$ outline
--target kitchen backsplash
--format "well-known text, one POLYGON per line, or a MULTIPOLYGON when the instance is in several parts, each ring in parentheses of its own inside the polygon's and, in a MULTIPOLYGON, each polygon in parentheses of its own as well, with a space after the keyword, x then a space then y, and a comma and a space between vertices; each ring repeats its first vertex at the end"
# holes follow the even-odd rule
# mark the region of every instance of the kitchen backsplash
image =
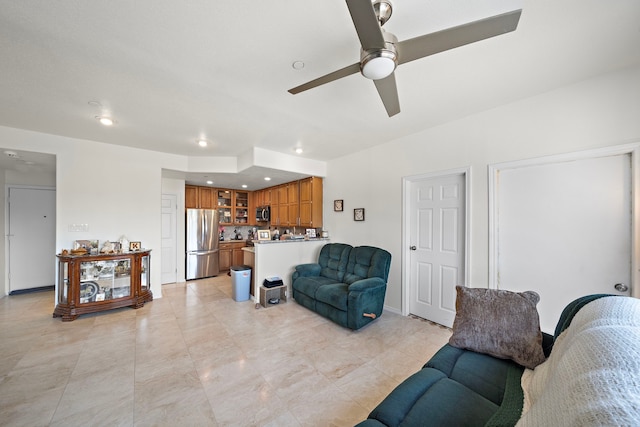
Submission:
MULTIPOLYGON (((247 240, 254 230, 262 230, 269 229, 273 234, 277 229, 279 236, 288 233, 292 234, 306 234, 307 227, 279 227, 273 226, 269 227, 265 226, 232 226, 226 225, 219 227, 219 236, 222 236, 226 240, 247 240)), ((316 236, 320 238, 322 230, 321 228, 316 228, 316 236)), ((257 239, 256 235, 253 239, 257 239)))

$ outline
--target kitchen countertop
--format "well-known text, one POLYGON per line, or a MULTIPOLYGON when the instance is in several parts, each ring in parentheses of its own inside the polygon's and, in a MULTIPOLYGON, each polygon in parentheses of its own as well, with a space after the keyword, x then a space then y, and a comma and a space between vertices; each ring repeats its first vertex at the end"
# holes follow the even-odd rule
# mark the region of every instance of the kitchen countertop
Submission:
POLYGON ((311 238, 307 239, 296 239, 274 240, 253 240, 253 243, 262 245, 263 244, 274 244, 283 243, 306 242, 310 242, 327 241, 331 240, 328 238, 311 238))

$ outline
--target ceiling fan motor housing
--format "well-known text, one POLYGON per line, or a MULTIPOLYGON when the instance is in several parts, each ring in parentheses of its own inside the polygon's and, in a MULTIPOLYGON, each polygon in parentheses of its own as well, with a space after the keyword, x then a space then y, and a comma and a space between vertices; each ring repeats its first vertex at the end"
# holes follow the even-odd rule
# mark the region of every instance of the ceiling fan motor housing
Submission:
POLYGON ((372 0, 372 2, 376 16, 379 21, 381 26, 384 25, 388 21, 392 14, 392 5, 391 1, 387 0, 372 0))
POLYGON ((360 64, 360 68, 362 75, 369 79, 376 80, 382 79, 387 77, 394 72, 398 62, 396 46, 398 41, 395 35, 386 31, 382 30, 382 34, 385 41, 385 47, 380 49, 361 50, 360 64))

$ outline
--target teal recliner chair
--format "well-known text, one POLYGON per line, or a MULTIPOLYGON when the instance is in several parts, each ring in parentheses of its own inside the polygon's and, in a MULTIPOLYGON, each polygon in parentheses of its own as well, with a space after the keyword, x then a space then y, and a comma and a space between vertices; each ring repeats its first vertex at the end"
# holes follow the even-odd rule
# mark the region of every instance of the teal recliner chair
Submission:
POLYGON ((317 263, 297 265, 292 276, 293 298, 300 304, 345 327, 356 330, 371 322, 382 314, 391 260, 391 254, 385 250, 369 246, 353 247, 347 244, 331 243, 322 248, 317 263))

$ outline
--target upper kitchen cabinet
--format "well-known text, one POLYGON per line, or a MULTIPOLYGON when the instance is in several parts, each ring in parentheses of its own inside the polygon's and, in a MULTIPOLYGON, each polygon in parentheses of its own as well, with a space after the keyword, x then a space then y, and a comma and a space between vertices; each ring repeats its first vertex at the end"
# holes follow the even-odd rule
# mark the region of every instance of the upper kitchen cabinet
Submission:
POLYGON ((299 192, 300 226, 311 227, 322 227, 323 223, 323 178, 312 177, 299 181, 299 192))
POLYGON ((273 193, 272 188, 267 188, 260 191, 264 192, 263 193, 262 204, 259 206, 271 206, 272 204, 273 193))
POLYGON ((257 190, 253 192, 253 197, 254 205, 257 207, 263 206, 265 205, 264 200, 264 190, 257 190))
POLYGON ((250 212, 251 206, 251 193, 247 191, 240 191, 219 189, 217 192, 217 205, 216 207, 219 213, 219 223, 225 225, 251 225, 254 221, 251 220, 250 212))
POLYGON ((234 220, 235 224, 242 225, 248 225, 250 218, 249 211, 250 213, 250 193, 246 191, 234 191, 234 197, 235 202, 234 205, 234 220))
POLYGON ((279 226, 294 226, 298 225, 299 219, 299 208, 298 196, 299 187, 297 181, 281 185, 272 189, 272 202, 271 206, 272 215, 271 224, 279 226), (274 192, 276 196, 273 197, 274 192))
POLYGON ((219 213, 219 223, 229 225, 233 224, 233 218, 232 214, 233 208, 233 194, 232 190, 226 190, 218 189, 216 192, 216 197, 217 209, 219 213))
POLYGON ((299 188, 299 182, 297 181, 286 184, 287 188, 288 200, 288 215, 289 223, 284 225, 288 225, 293 226, 300 225, 300 221, 299 188))
POLYGON ((185 188, 185 208, 191 208, 214 209, 214 189, 209 187, 192 186, 188 185, 185 188))

